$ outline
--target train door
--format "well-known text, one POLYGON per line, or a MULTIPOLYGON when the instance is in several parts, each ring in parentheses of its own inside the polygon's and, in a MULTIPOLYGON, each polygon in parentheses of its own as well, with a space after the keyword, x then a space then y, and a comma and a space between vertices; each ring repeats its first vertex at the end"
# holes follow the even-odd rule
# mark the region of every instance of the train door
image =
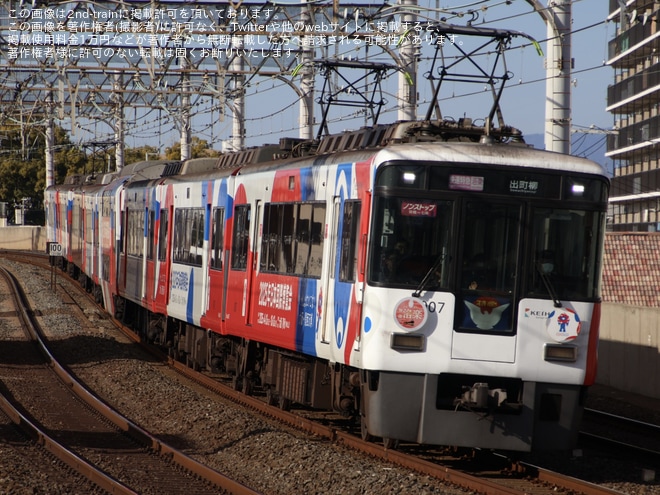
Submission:
POLYGON ((466 201, 462 209, 462 223, 461 269, 458 273, 454 339, 452 345, 452 357, 456 359, 471 359, 492 361, 515 362, 515 338, 516 296, 519 267, 518 262, 520 244, 522 240, 521 229, 522 208, 519 204, 466 201), (488 340, 490 335, 496 336, 491 345, 488 340), (508 334, 512 339, 501 339, 508 334))
POLYGON ((332 318, 329 312, 331 299, 328 295, 334 291, 336 278, 336 271, 337 255, 340 247, 338 243, 338 235, 341 207, 341 197, 334 197, 332 204, 332 219, 328 227, 328 237, 330 254, 329 261, 325 266, 327 267, 324 271, 325 280, 323 285, 322 292, 325 296, 322 301, 321 321, 319 322, 321 330, 319 337, 320 342, 327 345, 331 342, 330 337, 333 331, 332 318))
POLYGON ((73 265, 74 265, 78 268, 82 267, 83 227, 83 215, 82 192, 78 190, 73 192, 71 203, 71 241, 70 245, 73 265))
POLYGON ((157 247, 156 238, 156 223, 159 212, 159 205, 155 202, 151 192, 148 196, 149 202, 146 211, 147 215, 145 219, 147 223, 146 227, 147 235, 145 258, 146 258, 146 275, 144 285, 145 304, 153 311, 154 307, 156 289, 157 265, 158 266, 156 252, 157 247))
POLYGON ((101 203, 99 223, 100 259, 99 279, 103 289, 103 297, 105 308, 114 315, 114 305, 112 297, 116 278, 116 268, 115 259, 116 253, 114 247, 114 231, 115 227, 114 214, 114 198, 115 188, 111 186, 103 190, 101 197, 101 203))
POLYGON ((257 259, 258 239, 259 235, 260 215, 262 207, 261 202, 262 201, 256 200, 255 205, 255 213, 253 225, 252 243, 250 250, 250 259, 248 263, 246 276, 247 284, 247 290, 248 298, 247 305, 246 324, 251 325, 253 321, 253 301, 258 295, 253 294, 254 280, 256 273, 257 259))
POLYGON ((206 293, 206 309, 203 324, 210 328, 220 328, 220 323, 224 310, 224 296, 225 278, 227 270, 224 247, 225 227, 225 210, 224 206, 216 206, 211 209, 207 279, 208 279, 208 289, 206 293))
POLYGON ((66 237, 67 255, 67 262, 73 262, 73 193, 67 190, 66 199, 62 202, 63 212, 62 218, 65 219, 65 226, 64 233, 66 237))
POLYGON ((98 190, 95 194, 93 207, 92 222, 93 233, 92 234, 93 251, 92 256, 92 273, 94 276, 94 280, 97 285, 100 281, 100 242, 99 227, 100 229, 99 221, 100 209, 101 205, 99 203, 101 200, 100 195, 98 190))
POLYGON ((234 207, 231 246, 231 255, 230 272, 227 278, 227 300, 225 318, 230 322, 238 318, 247 321, 248 275, 248 267, 250 263, 249 240, 252 213, 251 204, 239 204, 234 207))
POLYGON ((92 224, 91 219, 91 197, 83 191, 81 195, 81 263, 79 266, 81 270, 86 274, 91 275, 91 268, 92 248, 90 245, 91 238, 90 237, 92 224))
POLYGON ((324 294, 324 307, 320 340, 324 343, 331 343, 344 355, 334 357, 340 362, 348 362, 351 351, 359 349, 360 335, 360 312, 362 301, 362 285, 358 283, 358 258, 361 246, 359 240, 359 229, 362 201, 354 200, 344 200, 336 196, 333 201, 333 220, 330 226, 331 258, 330 271, 324 294))
POLYGON ((161 198, 160 209, 156 222, 158 242, 157 256, 156 283, 154 299, 154 311, 161 313, 166 313, 169 299, 171 258, 171 244, 174 213, 174 209, 171 202, 161 198))

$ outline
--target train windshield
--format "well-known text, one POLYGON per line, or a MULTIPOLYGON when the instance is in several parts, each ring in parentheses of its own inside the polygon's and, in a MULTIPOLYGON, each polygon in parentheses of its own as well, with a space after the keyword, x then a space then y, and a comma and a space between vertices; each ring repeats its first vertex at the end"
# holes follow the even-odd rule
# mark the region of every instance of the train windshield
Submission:
POLYGON ((374 228, 375 249, 370 272, 372 281, 389 285, 417 286, 433 267, 433 272, 429 278, 427 288, 447 287, 449 280, 448 262, 450 262, 449 249, 453 203, 448 201, 431 201, 409 198, 380 197, 375 204, 376 218, 374 228))
POLYGON ((566 209, 537 207, 532 210, 531 232, 530 267, 527 279, 528 285, 527 293, 531 297, 550 297, 554 300, 570 300, 589 299, 598 297, 600 267, 598 263, 601 247, 600 243, 603 220, 603 213, 576 209, 566 209))
POLYGON ((564 176, 543 171, 498 170, 464 167, 458 172, 450 166, 423 166, 406 164, 398 167, 384 167, 377 179, 374 201, 368 280, 373 285, 411 289, 413 294, 429 291, 451 291, 456 297, 456 327, 468 331, 492 330, 506 332, 514 332, 517 301, 526 298, 548 299, 559 305, 564 301, 597 300, 600 296, 600 263, 606 203, 607 182, 597 178, 564 176), (493 318, 475 318, 485 315, 493 318))

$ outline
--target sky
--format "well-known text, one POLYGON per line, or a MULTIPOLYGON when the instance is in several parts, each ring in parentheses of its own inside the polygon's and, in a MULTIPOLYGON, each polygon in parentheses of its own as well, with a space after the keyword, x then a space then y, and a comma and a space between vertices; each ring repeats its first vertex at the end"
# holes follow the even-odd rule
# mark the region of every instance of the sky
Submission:
MULTIPOLYGON (((608 14, 608 2, 601 0, 574 0, 572 7, 573 18, 572 55, 574 62, 572 73, 572 126, 574 131, 593 126, 602 129, 610 129, 613 124, 613 116, 605 111, 607 104, 607 86, 613 83, 614 73, 613 69, 606 65, 608 54, 608 43, 615 35, 615 25, 606 21, 608 14)), ((511 57, 510 70, 517 72, 510 85, 505 100, 506 111, 513 123, 527 134, 543 133, 544 127, 545 68, 543 58, 537 56, 532 50, 524 49, 520 65, 516 65, 516 55, 511 57), (526 88, 517 88, 515 83, 522 79, 526 88)), ((518 29, 526 32, 538 40, 546 40, 545 26, 538 14, 525 14, 516 19, 504 19, 497 24, 512 29, 518 29)), ((520 0, 514 0, 514 4, 525 4, 524 10, 528 12, 528 4, 520 0)), ((541 0, 543 4, 547 4, 546 0, 541 0)))
MULTIPOLYGON (((461 0, 451 1, 419 0, 419 5, 439 5, 443 9, 457 12, 478 11, 479 16, 473 25, 521 31, 539 41, 544 52, 543 57, 524 39, 516 39, 506 57, 507 67, 513 76, 506 84, 501 105, 505 122, 522 130, 526 135, 543 134, 545 123, 545 84, 546 27, 541 16, 524 0, 515 0, 508 6, 503 0, 480 1, 461 0)), ((611 128, 613 119, 606 111, 607 86, 613 82, 613 70, 606 65, 608 41, 613 37, 614 27, 612 23, 607 23, 608 3, 602 0, 573 0, 573 26, 572 53, 574 60, 572 76, 572 120, 574 130, 592 127, 606 129, 611 128)), ((280 98, 275 99, 280 105, 273 105, 272 98, 276 91, 263 91, 263 104, 257 94, 248 97, 246 110, 247 146, 274 139, 281 134, 295 135, 298 112, 293 100, 293 93, 285 87, 279 90, 280 98), (273 114, 274 118, 262 119, 261 115, 273 114)), ((490 105, 490 95, 475 95, 474 85, 461 86, 456 83, 446 86, 450 93, 443 89, 440 94, 442 115, 456 119, 465 116, 477 118, 483 116, 485 105, 490 105), (471 95, 457 98, 461 94, 471 95)), ((429 102, 429 83, 421 77, 430 65, 423 57, 419 64, 418 85, 420 93, 418 117, 423 117, 429 102)), ((369 123, 360 119, 344 120, 334 125, 334 132, 349 128, 355 128, 369 123)), ((381 123, 396 120, 396 112, 385 110, 380 119, 381 123)), ((449 22, 463 26, 467 16, 448 18, 449 22)), ((231 130, 231 122, 228 118, 223 125, 231 130)), ((315 110, 317 122, 320 117, 318 105, 315 110)), ((258 93, 262 92, 257 84, 252 90, 258 93)), ((381 57, 374 60, 389 61, 381 57)), ((547 0, 539 0, 545 6, 547 0)), ((265 82, 266 87, 273 83, 265 82)))
MULTIPOLYGON (((547 30, 542 18, 526 0, 418 0, 418 5, 426 9, 424 15, 447 18, 451 24, 464 25, 471 16, 473 25, 524 32, 539 42, 544 53, 541 57, 525 38, 516 38, 505 55, 507 67, 512 76, 504 90, 501 106, 505 123, 521 129, 525 135, 543 134, 545 123, 545 63, 547 30)), ((573 19, 572 56, 574 60, 572 75, 572 127, 575 132, 581 129, 610 129, 614 119, 606 111, 607 86, 613 83, 614 71, 606 65, 608 42, 614 37, 614 24, 606 22, 609 2, 602 0, 572 0, 573 19)), ((277 142, 280 136, 298 137, 299 115, 296 95, 289 85, 272 79, 253 79, 246 96, 246 146, 277 142)), ((453 82, 442 87, 440 105, 444 116, 456 119, 463 117, 481 118, 492 100, 482 88, 453 82)), ((206 140, 216 149, 222 149, 222 141, 229 141, 232 133, 231 113, 223 118, 216 112, 201 108, 193 118, 193 135, 206 140)), ((166 124, 154 122, 139 126, 127 136, 126 145, 134 148, 148 143, 162 151, 180 139, 172 122, 166 124)), ((430 47, 422 47, 418 72, 419 103, 418 117, 423 117, 430 100, 430 84, 422 76, 429 68, 430 47)), ((364 116, 352 117, 356 110, 343 108, 331 121, 330 132, 354 129, 370 123, 364 116)), ((387 102, 378 123, 396 121, 396 77, 389 77, 386 89, 387 102)), ((393 62, 386 53, 371 49, 368 54, 372 61, 393 62)), ((342 55, 363 57, 366 52, 341 47, 342 55)), ((584 144, 577 132, 573 138, 575 155, 584 144)), ((315 108, 316 122, 322 118, 318 104, 315 108)), ((546 6, 549 0, 538 0, 539 4, 546 6)), ((296 83, 296 78, 288 74, 289 79, 296 83)), ((322 85, 317 80, 317 90, 322 85)), ((588 137, 593 142, 594 134, 588 137)), ((79 134, 78 139, 86 138, 79 134)))

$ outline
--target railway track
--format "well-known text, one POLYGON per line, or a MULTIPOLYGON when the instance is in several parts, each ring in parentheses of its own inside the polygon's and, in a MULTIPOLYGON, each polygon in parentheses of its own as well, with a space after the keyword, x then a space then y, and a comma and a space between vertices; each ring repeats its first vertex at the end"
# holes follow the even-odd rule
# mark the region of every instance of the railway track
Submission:
POLYGON ((581 434, 584 438, 594 442, 598 442, 611 445, 613 449, 625 449, 627 453, 640 454, 647 458, 652 458, 656 464, 660 463, 660 425, 652 424, 593 409, 586 409, 584 413, 583 425, 585 425, 581 434))
MULTIPOLYGON (((360 451, 372 456, 416 471, 456 485, 477 493, 515 493, 556 494, 558 490, 565 489, 574 493, 597 494, 610 494, 619 492, 585 482, 530 464, 504 458, 484 460, 484 456, 472 456, 477 459, 466 459, 438 462, 439 458, 447 458, 443 454, 433 453, 422 454, 418 448, 405 446, 400 450, 385 449, 381 444, 361 441, 359 434, 343 431, 335 424, 326 421, 320 422, 315 418, 302 416, 296 412, 289 412, 268 405, 263 397, 247 396, 236 391, 231 387, 218 382, 217 378, 195 372, 181 363, 169 359, 169 364, 180 373, 233 401, 259 411, 263 414, 307 431, 313 434, 360 451)), ((140 340, 133 334, 134 341, 140 340)), ((158 359, 168 359, 161 355, 158 359)), ((71 297, 70 302, 77 298, 71 297)))
POLYGON ((0 443, 0 454, 2 461, 0 468, 0 488, 3 493, 23 493, 19 490, 26 484, 22 476, 26 473, 30 473, 29 484, 34 493, 49 493, 54 485, 59 486, 61 493, 75 493, 79 490, 92 495, 107 493, 98 486, 83 476, 47 449, 54 444, 46 444, 44 436, 39 437, 37 433, 30 430, 25 422, 20 425, 15 421, 21 421, 19 413, 3 406, 0 409, 0 429, 2 436, 0 443))
MULTIPOLYGON (((2 267, 0 277, 13 295, 16 313, 29 339, 24 339, 17 356, 1 356, 3 380, 1 406, 5 414, 24 429, 56 457, 99 487, 111 493, 183 493, 216 494, 220 493, 251 494, 255 492, 191 459, 160 441, 116 412, 91 394, 71 376, 67 370, 57 362, 44 343, 37 324, 17 282, 9 272, 2 267)), ((4 345, 5 350, 17 347, 4 345)))

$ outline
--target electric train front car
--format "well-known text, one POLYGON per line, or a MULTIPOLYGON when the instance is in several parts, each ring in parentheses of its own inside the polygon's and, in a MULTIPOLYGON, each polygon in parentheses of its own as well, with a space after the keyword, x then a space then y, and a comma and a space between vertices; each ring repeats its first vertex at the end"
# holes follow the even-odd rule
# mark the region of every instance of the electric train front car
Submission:
POLYGON ((461 143, 438 143, 387 148, 377 154, 369 244, 368 286, 364 293, 360 352, 363 434, 421 443, 519 450, 571 448, 576 440, 586 389, 595 379, 600 303, 601 259, 609 182, 602 167, 588 160, 515 146, 488 145, 461 143))

